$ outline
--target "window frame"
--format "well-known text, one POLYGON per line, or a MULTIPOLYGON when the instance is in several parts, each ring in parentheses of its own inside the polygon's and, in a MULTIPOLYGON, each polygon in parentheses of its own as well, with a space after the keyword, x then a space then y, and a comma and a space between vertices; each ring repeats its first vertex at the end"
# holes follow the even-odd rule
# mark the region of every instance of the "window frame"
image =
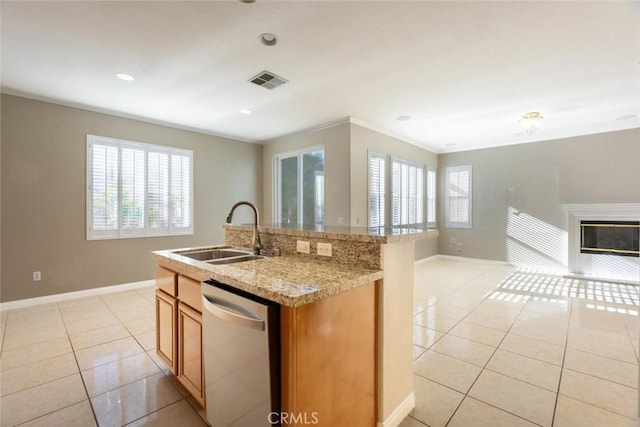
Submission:
MULTIPOLYGON (((471 229, 473 224, 472 218, 473 216, 473 176, 472 165, 461 165, 457 166, 450 166, 445 169, 445 224, 447 228, 454 228, 471 229), (466 198, 468 201, 468 216, 467 221, 451 221, 450 216, 450 206, 451 202, 450 198, 451 176, 454 173, 458 173, 461 172, 468 172, 468 195, 466 198)), ((465 199, 464 197, 460 197, 461 199, 465 199)))
POLYGON ((194 213, 193 204, 194 183, 193 150, 170 147, 87 134, 86 141, 86 241, 99 240, 135 238, 166 236, 189 235, 194 234, 194 213), (93 229, 94 214, 93 195, 93 155, 94 145, 113 147, 117 148, 117 228, 102 230, 93 229), (143 184, 144 192, 143 199, 142 228, 123 228, 122 202, 123 198, 123 149, 133 149, 143 151, 143 184), (149 153, 160 153, 168 155, 167 176, 167 198, 165 207, 167 218, 166 227, 150 227, 149 220, 149 153), (188 226, 174 226, 172 212, 173 208, 171 182, 173 156, 186 157, 189 165, 188 178, 188 202, 180 204, 188 211, 188 226))
POLYGON ((368 155, 367 169, 368 183, 367 199, 368 213, 368 224, 369 228, 385 228, 387 219, 389 218, 388 207, 388 191, 387 191, 389 179, 387 161, 387 154, 369 150, 368 155), (382 217, 382 222, 379 221, 377 225, 372 224, 372 213, 371 204, 373 192, 372 189, 372 173, 371 164, 372 159, 377 159, 382 162, 381 179, 379 178, 380 187, 378 185, 378 190, 382 187, 381 196, 378 191, 378 197, 382 204, 382 209, 378 208, 378 212, 382 217))
MULTIPOLYGON (((426 223, 426 184, 425 165, 420 163, 407 160, 398 157, 390 156, 389 169, 390 167, 390 178, 391 182, 389 194, 390 223, 392 228, 400 228, 425 227, 426 223), (421 172, 421 182, 419 182, 416 175, 416 194, 420 199, 415 202, 416 211, 415 213, 416 221, 403 223, 401 219, 399 224, 394 224, 394 211, 393 206, 395 185, 394 184, 394 176, 393 172, 395 164, 415 169, 421 172), (421 216, 421 221, 418 221, 418 216, 421 216), (421 188, 422 191, 417 191, 421 188)), ((411 195, 409 193, 406 200, 410 204, 411 195)), ((410 218, 412 212, 407 212, 407 218, 410 218)))
POLYGON ((426 171, 426 186, 425 190, 426 208, 426 222, 427 228, 436 228, 437 226, 437 187, 437 169, 431 166, 427 166, 426 171), (433 200, 432 207, 430 201, 433 200))
MULTIPOLYGON (((322 175, 322 197, 323 201, 322 206, 322 224, 315 224, 316 227, 325 225, 326 219, 326 150, 324 145, 314 145, 316 146, 307 147, 296 150, 278 153, 273 154, 272 163, 272 179, 273 199, 272 214, 275 222, 282 224, 282 214, 280 210, 282 200, 281 187, 281 182, 282 176, 280 164, 281 160, 292 158, 298 158, 297 169, 297 195, 299 202, 297 205, 297 227, 303 227, 304 213, 303 197, 304 193, 302 184, 303 178, 303 155, 319 151, 323 152, 324 169, 322 175)), ((318 194, 314 193, 314 202, 318 194)), ((316 171, 315 177, 319 176, 316 171)))
MULTIPOLYGON (((372 225, 371 206, 372 186, 372 180, 371 159, 375 157, 380 158, 384 163, 384 187, 385 187, 382 212, 384 212, 385 222, 383 227, 400 228, 409 228, 413 227, 426 228, 432 228, 436 226, 435 222, 432 224, 428 222, 429 210, 427 196, 428 182, 427 178, 429 170, 438 173, 436 168, 422 163, 411 161, 370 149, 368 150, 367 173, 367 204, 368 224, 371 229, 372 225), (393 177, 393 162, 403 163, 412 167, 416 167, 422 170, 422 222, 411 223, 399 225, 393 225, 393 186, 394 182, 393 177)), ((437 218, 437 198, 434 205, 434 218, 437 218)))

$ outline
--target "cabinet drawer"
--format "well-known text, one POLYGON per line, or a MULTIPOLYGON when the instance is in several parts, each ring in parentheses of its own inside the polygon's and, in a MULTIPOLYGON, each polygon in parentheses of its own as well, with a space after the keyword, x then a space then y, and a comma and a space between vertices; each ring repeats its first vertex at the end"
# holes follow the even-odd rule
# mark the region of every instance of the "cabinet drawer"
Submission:
POLYGON ((175 297, 177 294, 177 273, 173 271, 160 266, 156 266, 156 288, 161 290, 170 295, 175 297))
POLYGON ((193 308, 201 312, 202 311, 201 304, 201 284, 197 281, 182 275, 178 275, 178 299, 193 308))

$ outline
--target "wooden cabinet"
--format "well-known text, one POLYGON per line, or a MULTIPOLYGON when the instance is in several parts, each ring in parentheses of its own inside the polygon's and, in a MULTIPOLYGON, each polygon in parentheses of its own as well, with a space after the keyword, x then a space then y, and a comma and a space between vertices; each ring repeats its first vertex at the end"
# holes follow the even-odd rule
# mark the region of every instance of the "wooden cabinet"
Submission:
POLYGON ((297 308, 281 307, 281 325, 282 413, 299 414, 303 417, 286 424, 290 426, 300 426, 311 423, 319 426, 336 427, 366 426, 371 427, 376 426, 376 348, 375 287, 372 283, 297 308))
POLYGON ((204 395, 203 361, 202 352, 202 314, 180 301, 178 311, 178 329, 180 338, 178 346, 179 350, 178 352, 179 368, 178 378, 184 386, 203 407, 205 406, 204 395))
POLYGON ((202 322, 200 281, 183 275, 162 266, 156 266, 156 350, 158 355, 166 364, 182 384, 204 408, 205 407, 202 344, 202 322))
POLYGON ((177 343, 177 299, 167 294, 157 288, 156 293, 156 350, 158 355, 170 369, 174 375, 178 373, 177 343))

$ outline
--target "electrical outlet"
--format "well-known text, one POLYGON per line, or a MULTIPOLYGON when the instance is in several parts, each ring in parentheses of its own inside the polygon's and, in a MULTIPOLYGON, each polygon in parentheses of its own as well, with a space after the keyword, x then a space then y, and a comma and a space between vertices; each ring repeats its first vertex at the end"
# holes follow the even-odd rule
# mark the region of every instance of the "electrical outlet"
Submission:
POLYGON ((310 245, 309 241, 302 241, 298 240, 296 245, 296 249, 298 253, 301 253, 310 254, 310 245))
POLYGON ((317 255, 331 257, 332 255, 332 244, 328 243, 318 243, 317 246, 317 255))
POLYGON ((37 271, 33 272, 33 280, 34 282, 39 281, 41 281, 41 273, 40 271, 37 271))

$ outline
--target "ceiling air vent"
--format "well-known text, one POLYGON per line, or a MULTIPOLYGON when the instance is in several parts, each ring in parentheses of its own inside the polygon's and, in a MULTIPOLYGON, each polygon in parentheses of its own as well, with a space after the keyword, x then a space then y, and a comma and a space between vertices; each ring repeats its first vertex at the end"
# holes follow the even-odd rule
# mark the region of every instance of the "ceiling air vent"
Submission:
POLYGON ((288 82, 287 80, 274 74, 266 70, 259 73, 255 76, 248 80, 250 82, 267 89, 273 89, 284 84, 288 82))

